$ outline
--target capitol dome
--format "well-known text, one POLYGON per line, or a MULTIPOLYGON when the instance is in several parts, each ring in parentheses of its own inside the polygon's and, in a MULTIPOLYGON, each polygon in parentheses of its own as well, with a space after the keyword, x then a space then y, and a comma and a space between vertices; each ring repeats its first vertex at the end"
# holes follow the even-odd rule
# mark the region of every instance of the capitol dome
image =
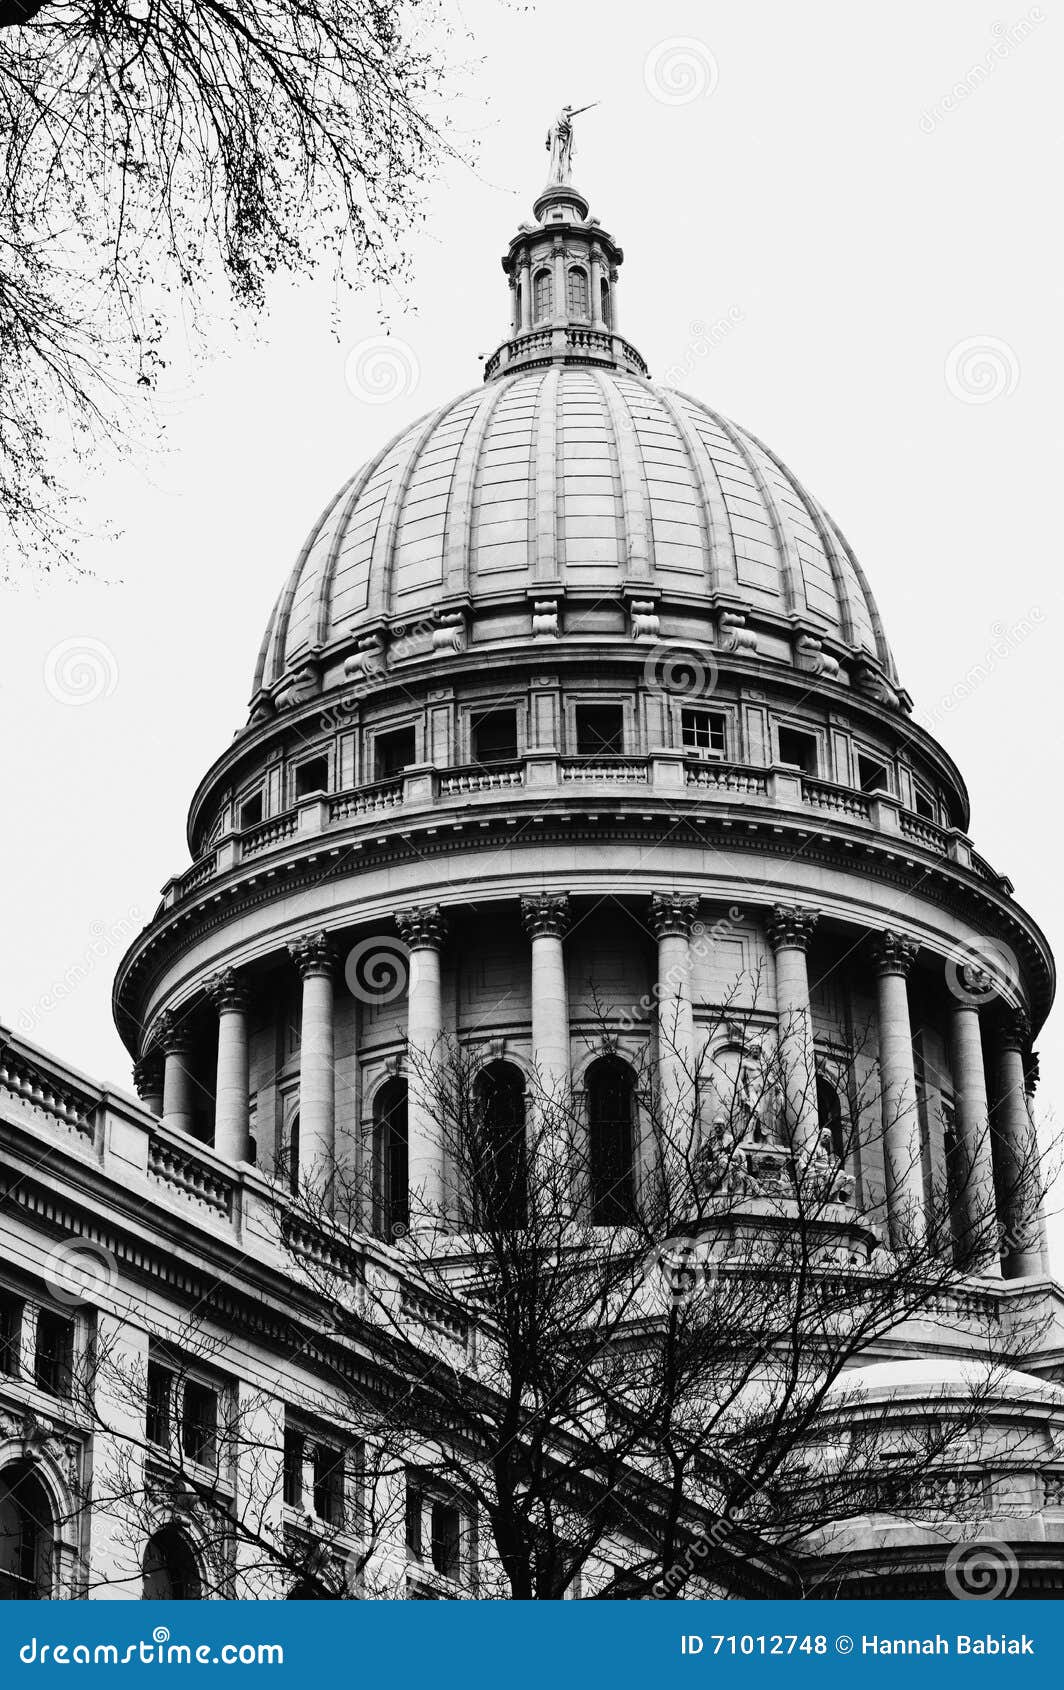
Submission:
POLYGON ((681 632, 701 610, 720 606, 760 627, 770 654, 790 658, 792 630, 799 625, 842 664, 869 658, 892 681, 896 671, 875 603, 857 560, 831 518, 780 458, 754 437, 698 400, 660 386, 618 364, 584 362, 587 334, 574 347, 573 360, 501 374, 407 427, 352 477, 316 522, 270 617, 255 677, 256 694, 276 688, 311 654, 349 642, 367 628, 470 609, 474 639, 496 632, 508 604, 562 592, 576 617, 608 596, 647 593, 681 632))

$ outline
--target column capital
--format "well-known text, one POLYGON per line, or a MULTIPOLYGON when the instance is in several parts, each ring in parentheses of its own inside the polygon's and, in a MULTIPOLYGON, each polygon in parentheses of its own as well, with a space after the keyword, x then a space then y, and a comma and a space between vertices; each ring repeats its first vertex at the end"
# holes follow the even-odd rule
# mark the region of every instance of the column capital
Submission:
POLYGON ((250 1004, 250 993, 246 982, 241 973, 231 966, 217 971, 204 981, 204 989, 219 1014, 229 1011, 247 1012, 250 1004))
POLYGON ((571 920, 571 902, 568 894, 541 893, 521 897, 520 904, 521 913, 525 928, 530 938, 548 937, 563 938, 569 928, 571 920))
POLYGON ((995 1023, 993 1031, 999 1049, 1014 1051, 1024 1055, 1027 1051, 1030 1043, 1031 1031, 1030 1021, 1023 1011, 1013 1011, 1008 1013, 995 1023))
POLYGON ((674 937, 689 938, 698 912, 700 900, 694 895, 670 892, 652 894, 649 909, 649 922, 657 938, 674 937))
POLYGON ((807 906, 775 904, 768 921, 767 932, 770 945, 774 952, 786 948, 807 951, 819 918, 819 912, 807 906))
POLYGON ((134 1064, 133 1075, 135 1088, 139 1097, 144 1100, 152 1096, 158 1096, 162 1093, 163 1079, 163 1064, 161 1051, 158 1047, 152 1052, 141 1057, 134 1064))
POLYGON ((439 904, 417 906, 396 912, 395 919, 401 938, 411 950, 420 949, 441 950, 446 934, 446 920, 439 904))
POLYGON ((331 976, 335 965, 335 951, 329 935, 321 930, 303 935, 288 944, 289 954, 303 980, 316 976, 331 976))
POLYGON ((192 1042, 191 1031, 186 1021, 178 1021, 172 1010, 164 1010, 154 1022, 151 1055, 160 1052, 164 1055, 177 1054, 186 1054, 191 1050, 192 1042))
POLYGON ((894 975, 907 978, 920 947, 915 941, 892 929, 886 929, 873 936, 870 947, 870 954, 873 967, 878 976, 894 975))

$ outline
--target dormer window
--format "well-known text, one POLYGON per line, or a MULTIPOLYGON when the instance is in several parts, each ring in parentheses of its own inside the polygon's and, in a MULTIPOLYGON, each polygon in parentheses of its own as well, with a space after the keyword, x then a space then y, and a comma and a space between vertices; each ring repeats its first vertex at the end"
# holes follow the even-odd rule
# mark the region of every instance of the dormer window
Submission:
POLYGON ((533 283, 533 297, 534 321, 539 322, 549 320, 552 310, 552 278, 549 268, 542 268, 536 272, 533 283))
POLYGON ((568 308, 570 317, 587 320, 589 316, 589 293, 587 272, 579 267, 571 267, 568 273, 568 308))

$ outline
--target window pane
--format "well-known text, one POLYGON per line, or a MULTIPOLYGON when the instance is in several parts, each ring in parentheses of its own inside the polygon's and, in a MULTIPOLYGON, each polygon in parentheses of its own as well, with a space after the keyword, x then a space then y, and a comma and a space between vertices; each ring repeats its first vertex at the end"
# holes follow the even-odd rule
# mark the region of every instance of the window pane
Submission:
POLYGON ((542 269, 535 274, 533 291, 534 317, 537 322, 550 316, 552 307, 552 287, 550 270, 542 269))
POLYGON ((569 315, 586 318, 589 314, 588 305, 589 298, 587 273, 581 268, 571 268, 568 275, 569 315))
POLYGON ((410 726, 379 735, 375 742, 376 779, 387 779, 399 773, 406 767, 416 761, 416 739, 414 727, 410 726))
POLYGON ((575 714, 577 745, 577 756, 608 756, 623 754, 623 711, 619 705, 588 705, 576 707, 575 714))
POLYGON ((189 1459, 201 1465, 213 1465, 216 1459, 217 1397, 213 1389, 196 1381, 188 1381, 184 1386, 182 1416, 182 1448, 189 1459))

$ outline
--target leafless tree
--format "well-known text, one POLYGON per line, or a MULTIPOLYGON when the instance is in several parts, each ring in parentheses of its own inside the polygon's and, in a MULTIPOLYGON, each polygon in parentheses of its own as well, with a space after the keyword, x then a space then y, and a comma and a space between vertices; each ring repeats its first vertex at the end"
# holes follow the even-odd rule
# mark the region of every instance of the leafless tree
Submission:
POLYGON ((0 507, 4 557, 19 555, 43 568, 72 555, 77 538, 69 503, 71 477, 104 436, 120 446, 154 426, 151 400, 166 356, 166 332, 179 324, 207 341, 225 303, 259 312, 270 276, 331 263, 338 278, 379 286, 395 281, 405 269, 401 242, 418 213, 421 190, 445 141, 438 97, 448 25, 437 1, 241 0, 0 0, 0 507))

